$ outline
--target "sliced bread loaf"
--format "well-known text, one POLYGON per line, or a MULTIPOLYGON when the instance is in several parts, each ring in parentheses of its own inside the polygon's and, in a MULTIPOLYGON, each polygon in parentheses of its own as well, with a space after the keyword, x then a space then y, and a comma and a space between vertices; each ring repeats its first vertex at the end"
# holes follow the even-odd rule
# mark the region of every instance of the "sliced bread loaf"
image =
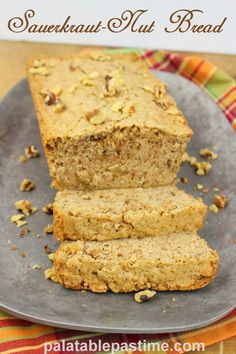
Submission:
POLYGON ((179 234, 163 235, 151 238, 135 239, 120 239, 103 242, 98 242, 90 241, 86 242, 80 241, 70 241, 62 243, 54 255, 54 268, 46 271, 45 275, 62 284, 67 288, 78 289, 87 289, 96 292, 105 292, 109 290, 116 292, 127 292, 136 291, 148 288, 161 291, 170 290, 191 290, 201 288, 205 286, 215 278, 218 262, 218 254, 208 246, 205 240, 201 239, 198 235, 190 233, 177 233, 179 234))
POLYGON ((75 190, 117 188, 152 187, 173 183, 180 165, 182 156, 192 133, 182 112, 178 109, 174 100, 168 95, 165 85, 154 75, 150 72, 146 64, 135 55, 127 54, 116 54, 108 55, 93 53, 88 55, 60 58, 42 58, 31 60, 29 64, 29 82, 38 117, 43 144, 54 186, 61 190, 66 189, 75 190))
POLYGON ((62 191, 58 192, 55 199, 54 208, 54 235, 60 240, 70 239, 71 240, 97 240, 99 241, 118 238, 156 236, 161 234, 185 231, 195 231, 203 226, 204 219, 207 211, 207 207, 200 199, 196 199, 183 191, 178 189, 174 186, 168 186, 164 187, 152 188, 144 189, 140 188, 134 189, 121 189, 93 191, 86 192, 62 191))

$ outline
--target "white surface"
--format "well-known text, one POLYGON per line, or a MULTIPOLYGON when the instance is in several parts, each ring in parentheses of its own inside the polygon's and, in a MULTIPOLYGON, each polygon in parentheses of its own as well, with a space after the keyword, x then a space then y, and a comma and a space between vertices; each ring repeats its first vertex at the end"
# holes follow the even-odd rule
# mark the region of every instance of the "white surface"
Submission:
POLYGON ((48 1, 32 0, 7 0, 2 7, 0 14, 0 39, 40 41, 85 44, 139 47, 178 50, 203 51, 236 54, 236 44, 235 40, 236 30, 236 23, 235 19, 236 7, 236 0, 226 0, 222 1, 216 0, 137 0, 68 0, 64 1, 52 0, 48 1), (24 32, 20 33, 13 33, 8 28, 8 20, 14 17, 22 17, 27 9, 32 9, 36 12, 34 18, 30 19, 30 24, 63 24, 67 16, 71 16, 70 24, 96 24, 100 19, 105 27, 109 18, 120 17, 123 11, 128 9, 130 10, 145 9, 149 10, 139 20, 140 23, 147 24, 155 20, 155 27, 153 32, 144 34, 132 32, 128 29, 120 33, 113 33, 106 29, 98 33, 89 34, 89 33, 63 33, 37 34, 24 32), (169 21, 169 17, 175 10, 184 9, 201 9, 204 13, 198 13, 191 23, 196 24, 206 24, 210 23, 215 25, 221 22, 224 17, 228 17, 221 33, 193 33, 189 32, 181 33, 166 33, 164 30, 165 27, 173 28, 169 21))

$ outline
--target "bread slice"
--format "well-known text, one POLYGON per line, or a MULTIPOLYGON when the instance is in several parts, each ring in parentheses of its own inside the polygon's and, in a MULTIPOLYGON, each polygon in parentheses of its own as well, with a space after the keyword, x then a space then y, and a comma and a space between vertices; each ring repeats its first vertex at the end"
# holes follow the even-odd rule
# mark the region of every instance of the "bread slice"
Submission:
POLYGON ((95 240, 99 241, 120 238, 152 236, 156 236, 161 234, 185 231, 195 231, 203 226, 204 219, 207 212, 207 206, 203 203, 201 199, 196 199, 183 191, 178 189, 174 186, 165 186, 156 188, 118 189, 82 192, 66 191, 61 191, 57 193, 54 204, 54 224, 53 228, 55 237, 60 240, 70 239, 71 240, 95 240))
POLYGON ((120 54, 107 55, 99 53, 93 53, 89 55, 59 58, 44 58, 31 60, 29 64, 29 81, 38 119, 45 152, 54 186, 61 190, 65 189, 76 190, 119 188, 152 187, 173 184, 181 162, 181 158, 192 133, 182 113, 177 107, 175 102, 167 93, 165 85, 149 71, 145 63, 138 59, 138 55, 120 54))
POLYGON ((161 291, 170 290, 191 290, 201 288, 207 285, 216 275, 218 260, 218 254, 210 248, 204 240, 194 233, 177 233, 179 234, 163 235, 151 238, 133 239, 119 239, 102 242, 86 241, 70 241, 62 243, 54 255, 54 268, 46 271, 45 275, 60 283, 66 287, 79 290, 84 289, 92 290, 94 292, 105 292, 109 290, 116 292, 127 292, 136 291, 148 288, 161 291))

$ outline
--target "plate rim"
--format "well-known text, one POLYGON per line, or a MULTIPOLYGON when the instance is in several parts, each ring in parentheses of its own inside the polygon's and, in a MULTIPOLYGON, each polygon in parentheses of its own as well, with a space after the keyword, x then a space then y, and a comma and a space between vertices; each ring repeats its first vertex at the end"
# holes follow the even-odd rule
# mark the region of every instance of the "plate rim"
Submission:
POLYGON ((160 329, 148 328, 142 329, 122 328, 102 327, 77 325, 73 325, 63 322, 56 322, 37 317, 38 316, 24 314, 18 311, 5 306, 0 303, 0 309, 12 315, 17 316, 22 319, 39 324, 41 324, 53 327, 60 327, 58 328, 86 331, 90 331, 93 333, 97 332, 106 333, 119 333, 117 334, 134 333, 142 334, 167 333, 172 332, 174 333, 187 331, 202 328, 219 320, 223 318, 236 308, 236 306, 229 307, 229 308, 210 319, 197 324, 190 325, 184 326, 160 329))
MULTIPOLYGON (((0 309, 12 315, 28 321, 49 326, 59 327, 60 328, 94 332, 109 333, 150 333, 164 333, 173 332, 173 333, 186 331, 201 328, 220 320, 236 308, 236 304, 234 305, 226 306, 224 310, 213 316, 207 320, 202 321, 191 325, 187 325, 164 328, 160 329, 156 327, 157 328, 145 328, 141 329, 137 328, 128 328, 124 327, 120 328, 110 326, 102 327, 103 326, 98 327, 89 325, 71 324, 67 322, 51 320, 46 319, 41 316, 41 317, 22 312, 15 309, 5 305, 0 302, 0 309)), ((19 81, 4 95, 0 101, 0 109, 4 102, 15 88, 27 82, 27 78, 24 78, 19 81)), ((165 72, 160 72, 170 75, 177 76, 191 84, 199 88, 199 87, 187 79, 173 73, 165 72)), ((204 92, 209 98, 210 100, 210 96, 205 92, 204 92)), ((224 115, 220 107, 218 107, 222 113, 224 115)), ((211 101, 215 104, 214 100, 211 101)), ((229 128, 230 131, 230 125, 229 128)))

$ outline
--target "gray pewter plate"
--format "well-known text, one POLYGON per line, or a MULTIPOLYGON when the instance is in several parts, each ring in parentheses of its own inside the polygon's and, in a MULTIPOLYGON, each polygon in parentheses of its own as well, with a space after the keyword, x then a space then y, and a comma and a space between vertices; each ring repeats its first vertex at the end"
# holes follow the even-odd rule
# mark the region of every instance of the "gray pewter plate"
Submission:
POLYGON ((236 237, 236 136, 223 114, 210 97, 194 84, 176 75, 165 73, 156 74, 167 83, 172 94, 188 119, 194 134, 188 149, 190 154, 197 156, 200 148, 215 146, 219 156, 218 160, 213 161, 213 169, 207 176, 197 177, 189 165, 183 165, 179 176, 187 176, 189 183, 180 186, 197 197, 201 194, 193 188, 199 182, 209 189, 209 193, 204 195, 204 199, 208 205, 212 203, 214 187, 219 187, 229 197, 229 204, 226 209, 217 214, 209 213, 205 227, 199 232, 220 255, 220 264, 217 278, 208 286, 201 290, 185 292, 160 292, 153 300, 143 304, 134 303, 133 294, 98 294, 68 290, 59 285, 44 279, 44 272, 51 264, 43 249, 46 244, 54 251, 58 245, 51 235, 44 235, 43 228, 53 220, 41 211, 42 206, 53 201, 55 191, 50 189, 50 179, 40 140, 36 117, 27 81, 23 80, 12 89, 0 104, 0 196, 1 200, 0 213, 1 230, 0 245, 0 308, 19 317, 40 323, 78 330, 124 333, 157 333, 183 331, 202 327, 221 318, 232 310, 235 305, 236 284, 235 255, 236 245, 228 242, 236 237), (15 213, 14 202, 20 199, 28 199, 39 209, 36 214, 27 218, 32 231, 23 238, 18 237, 19 229, 8 220, 15 213), (42 156, 24 163, 19 163, 18 159, 25 147, 31 144, 36 145, 40 150, 42 156), (36 189, 30 193, 18 191, 19 184, 23 178, 30 178, 36 183, 36 189), (10 250, 9 239, 19 250, 14 251, 10 250), (31 269, 34 264, 39 264, 42 268, 38 270, 31 269), (25 259, 20 255, 20 251, 28 253, 25 259), (41 238, 37 238, 36 234, 41 234, 41 238))

